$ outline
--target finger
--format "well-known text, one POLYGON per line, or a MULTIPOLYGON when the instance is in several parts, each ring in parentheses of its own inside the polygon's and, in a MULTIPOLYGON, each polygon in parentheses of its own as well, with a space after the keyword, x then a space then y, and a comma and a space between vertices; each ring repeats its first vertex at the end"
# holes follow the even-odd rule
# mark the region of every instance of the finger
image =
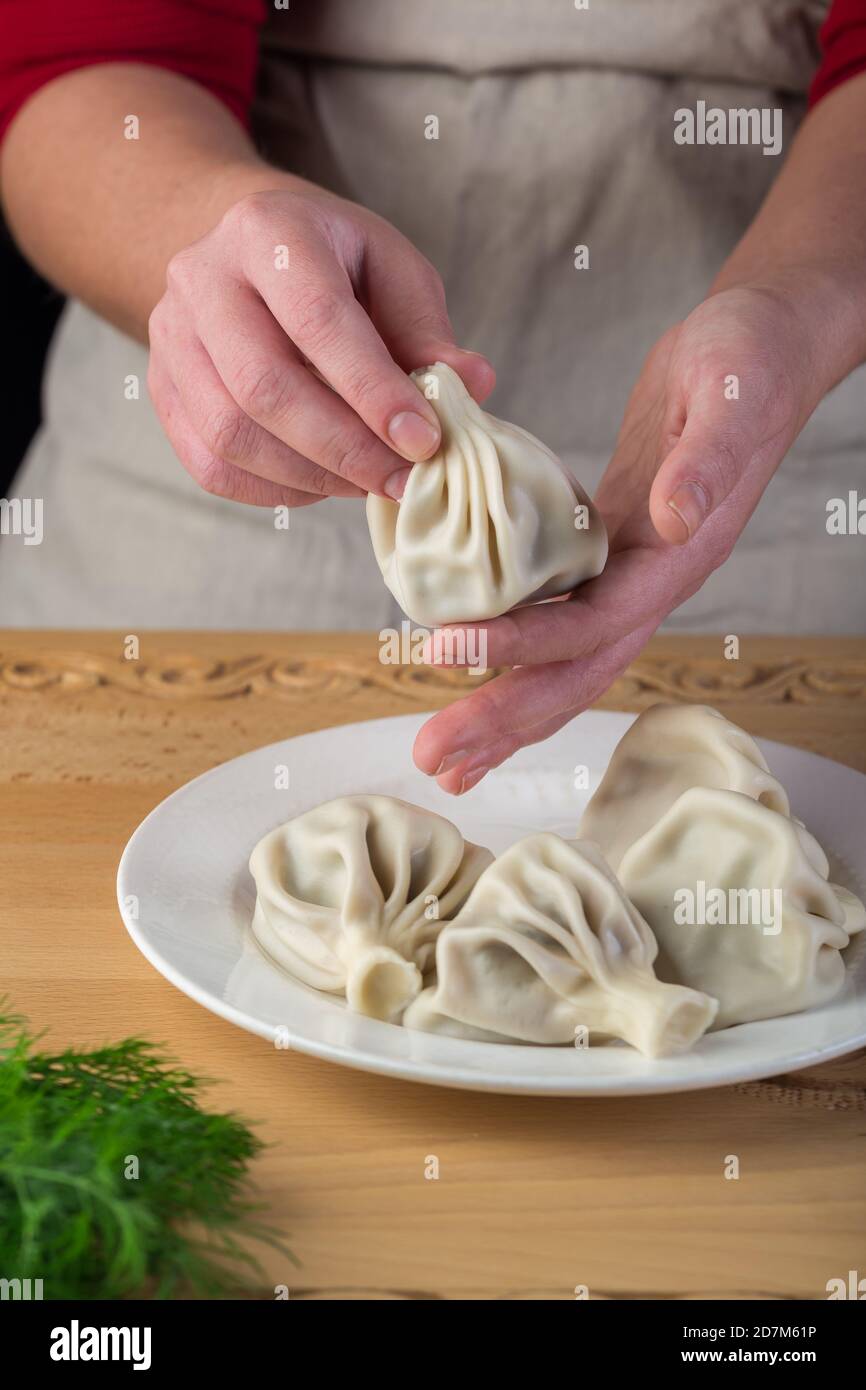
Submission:
MULTIPOLYGON (((225 288, 218 305, 204 304, 197 318, 198 332, 219 376, 241 410, 279 440, 322 469, 366 492, 389 496, 387 480, 406 467, 405 460, 374 435, 341 396, 305 366, 272 313, 248 285, 225 288)), ((408 382, 409 391, 423 401, 414 383, 408 382)))
POLYGON ((611 555, 603 574, 581 586, 576 595, 566 600, 525 606, 488 622, 436 629, 427 645, 435 657, 441 654, 441 659, 430 661, 435 665, 466 666, 477 663, 474 654, 484 651, 486 666, 536 666, 588 656, 618 642, 629 633, 675 607, 697 565, 694 551, 664 546, 650 532, 650 545, 622 550, 611 555))
POLYGON ((785 423, 768 435, 765 391, 751 384, 737 400, 726 400, 722 376, 706 380, 691 402, 681 436, 658 468, 650 494, 649 511, 655 530, 666 542, 681 546, 689 541, 751 471, 759 472, 764 486, 768 461, 775 467, 785 446, 785 423))
POLYGON ((263 507, 287 506, 293 508, 307 506, 321 500, 321 496, 275 484, 229 464, 215 456, 206 446, 190 421, 176 388, 163 370, 152 365, 148 379, 150 393, 162 427, 179 460, 198 485, 211 494, 251 505, 263 507))
POLYGON ((177 338, 174 334, 164 353, 167 369, 182 400, 190 422, 212 455, 229 464, 281 485, 322 496, 363 497, 365 492, 354 484, 311 460, 279 439, 248 415, 230 393, 205 347, 197 337, 177 338))
POLYGON ((407 360, 416 360, 427 356, 427 361, 418 360, 418 366, 429 366, 440 360, 451 367, 461 378, 469 393, 478 404, 482 404, 492 392, 496 384, 496 371, 485 355, 470 350, 443 344, 430 354, 414 351, 407 354, 407 360))
POLYGON ((491 745, 461 764, 457 764, 444 774, 437 777, 437 782, 444 791, 457 795, 462 795, 480 782, 486 774, 505 761, 522 747, 542 742, 574 718, 578 711, 568 710, 553 718, 523 730, 520 735, 512 735, 491 745))
MULTIPOLYGON (((415 462, 429 458, 438 448, 441 436, 437 415, 392 357, 363 306, 356 297, 351 279, 325 239, 314 232, 297 237, 288 247, 288 264, 284 270, 275 267, 272 224, 268 218, 266 231, 244 238, 243 264, 246 274, 285 333, 335 391, 378 438, 406 460, 415 462)), ((401 237, 396 258, 411 250, 401 237)))
POLYGON ((573 714, 593 703, 639 652, 659 623, 655 620, 594 657, 507 672, 439 713, 424 725, 416 739, 413 755, 419 770, 436 777, 446 791, 457 791, 468 775, 480 770, 482 774, 517 748, 533 740, 534 730, 569 713, 573 714))
POLYGON ((440 276, 428 260, 390 227, 380 236, 369 240, 366 251, 366 304, 372 319, 395 361, 408 372, 430 366, 439 361, 445 362, 461 377, 467 389, 477 402, 485 400, 495 385, 495 370, 482 354, 458 347, 447 310, 445 291, 440 276), (396 254, 394 235, 409 253, 396 254))

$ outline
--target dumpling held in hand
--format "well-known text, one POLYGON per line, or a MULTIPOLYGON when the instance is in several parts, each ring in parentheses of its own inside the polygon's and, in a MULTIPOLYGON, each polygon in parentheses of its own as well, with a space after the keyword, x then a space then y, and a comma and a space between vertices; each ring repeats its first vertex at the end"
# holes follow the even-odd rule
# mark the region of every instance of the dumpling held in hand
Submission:
POLYGON ((314 808, 270 832, 254 847, 249 866, 258 891, 252 930, 261 947, 279 965, 309 986, 335 993, 344 993, 353 1011, 386 1020, 395 1019, 422 988, 422 974, 431 966, 436 937, 447 919, 459 910, 492 854, 465 840, 455 825, 436 814, 380 794, 341 797, 314 808))
POLYGON ((576 1030, 586 1028, 589 1040, 623 1039, 647 1055, 656 1056, 689 1048, 713 1022, 717 1001, 693 989, 660 982, 652 970, 658 947, 646 923, 626 897, 598 849, 589 843, 569 842, 552 833, 538 833, 513 845, 482 873, 460 915, 443 929, 436 946, 437 983, 411 1003, 402 1021, 408 1027, 492 1042, 575 1043, 576 1030))
POLYGON ((458 375, 444 363, 413 373, 413 379, 436 410, 443 438, 435 457, 412 468, 400 504, 371 494, 367 498, 367 517, 375 555, 387 586, 411 620, 429 626, 494 618, 522 603, 563 594, 602 572, 607 555, 607 538, 603 520, 584 491, 563 464, 549 449, 526 431, 487 414, 472 399, 458 375))

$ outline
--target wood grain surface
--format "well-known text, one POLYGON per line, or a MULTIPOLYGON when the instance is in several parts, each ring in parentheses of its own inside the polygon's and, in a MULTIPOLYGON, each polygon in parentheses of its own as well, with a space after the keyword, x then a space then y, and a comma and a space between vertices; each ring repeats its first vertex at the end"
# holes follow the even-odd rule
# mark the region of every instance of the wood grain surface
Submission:
MULTIPOLYGON (((333 724, 442 707, 470 686, 461 674, 380 665, 375 635, 141 633, 139 659, 126 660, 121 633, 0 633, 0 735, 2 739, 0 881, 3 991, 56 1044, 93 1044, 136 1033, 164 1043, 189 1067, 216 1079, 210 1099, 251 1119, 270 1146, 255 1166, 256 1183, 302 1264, 297 1271, 276 1253, 265 1252, 266 1285, 286 1283, 293 1298, 572 1299, 584 1284, 593 1298, 824 1298, 827 1279, 866 1271, 866 1053, 790 1076, 694 1094, 632 1099, 535 1099, 446 1091, 359 1073, 273 1047, 213 1016, 171 987, 141 957, 120 923, 113 890, 117 861, 134 826, 171 790, 215 764, 271 741, 333 724), (739 1157, 740 1180, 724 1178, 726 1157, 739 1157), (428 1155, 439 1158, 439 1180, 424 1179, 428 1155)), ((753 733, 808 748, 866 771, 866 643, 858 639, 742 639, 739 661, 724 660, 721 638, 657 638, 602 702, 603 707, 638 710, 660 699, 712 702, 753 733)))

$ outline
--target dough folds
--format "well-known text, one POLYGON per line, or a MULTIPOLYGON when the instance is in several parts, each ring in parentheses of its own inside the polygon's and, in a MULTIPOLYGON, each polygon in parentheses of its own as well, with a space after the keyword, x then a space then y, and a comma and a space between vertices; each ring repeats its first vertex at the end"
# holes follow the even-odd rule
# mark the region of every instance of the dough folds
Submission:
POLYGON ((538 833, 514 844, 483 872, 458 917, 443 929, 436 946, 437 982, 410 1005, 403 1020, 408 1027, 494 1042, 513 1041, 574 1045, 578 1029, 588 1030, 588 1044, 611 1038, 623 1039, 648 1055, 656 1056, 689 1048, 714 1020, 716 1001, 692 989, 660 982, 652 972, 657 946, 646 924, 626 897, 595 845, 567 841, 552 833, 538 833))
POLYGON ((602 571, 607 555, 607 537, 603 521, 592 502, 562 462, 534 436, 483 411, 470 396, 458 375, 442 362, 414 373, 412 378, 431 403, 441 424, 442 443, 433 458, 412 468, 400 503, 368 494, 367 517, 375 556, 387 586, 411 620, 426 626, 491 619, 522 603, 563 594, 602 571))
POLYGON ((662 979, 705 991, 720 1001, 715 1027, 776 1017, 815 1007, 839 994, 846 976, 841 952, 866 922, 863 905, 847 890, 829 882, 829 863, 820 845, 800 823, 739 792, 695 786, 682 794, 660 820, 625 852, 618 870, 623 889, 650 925, 660 948, 656 971, 662 979))
POLYGON ((481 872, 493 858, 489 851, 466 841, 454 824, 435 814, 381 794, 342 797, 314 808, 267 834, 253 849, 249 866, 258 891, 252 929, 259 944, 276 963, 309 986, 344 995, 353 1011, 386 1020, 395 1019, 422 988, 422 976, 432 963, 435 940, 445 921, 460 909, 481 872))
POLYGON ((720 1002, 715 1028, 788 1014, 820 1005, 837 995, 845 981, 845 963, 840 953, 866 922, 864 906, 849 890, 829 882, 828 859, 818 842, 791 813, 788 796, 750 735, 707 706, 657 705, 642 713, 622 738, 581 821, 579 833, 597 843, 615 869, 623 889, 652 929, 660 949, 656 969, 660 979, 704 991, 720 1002))
POLYGON ((600 845, 610 865, 617 870, 625 850, 658 821, 684 791, 696 786, 736 790, 788 816, 789 804, 786 791, 773 775, 753 738, 710 706, 657 704, 642 713, 629 728, 614 751, 601 782, 584 812, 577 834, 600 845))

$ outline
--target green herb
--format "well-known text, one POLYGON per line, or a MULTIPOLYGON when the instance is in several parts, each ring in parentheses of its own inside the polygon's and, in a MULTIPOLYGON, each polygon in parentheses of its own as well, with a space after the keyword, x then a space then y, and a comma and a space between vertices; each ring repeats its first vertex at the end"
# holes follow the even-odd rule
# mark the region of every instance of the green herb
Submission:
POLYGON ((246 1166, 263 1145, 237 1116, 202 1110, 198 1098, 204 1082, 172 1064, 153 1044, 135 1038, 92 1051, 41 1052, 22 1019, 6 1013, 0 1000, 0 1279, 42 1279, 44 1298, 218 1297, 246 1291, 262 1272, 246 1245, 248 1237, 269 1242, 295 1261, 257 1216, 262 1209, 250 1196, 246 1166))

